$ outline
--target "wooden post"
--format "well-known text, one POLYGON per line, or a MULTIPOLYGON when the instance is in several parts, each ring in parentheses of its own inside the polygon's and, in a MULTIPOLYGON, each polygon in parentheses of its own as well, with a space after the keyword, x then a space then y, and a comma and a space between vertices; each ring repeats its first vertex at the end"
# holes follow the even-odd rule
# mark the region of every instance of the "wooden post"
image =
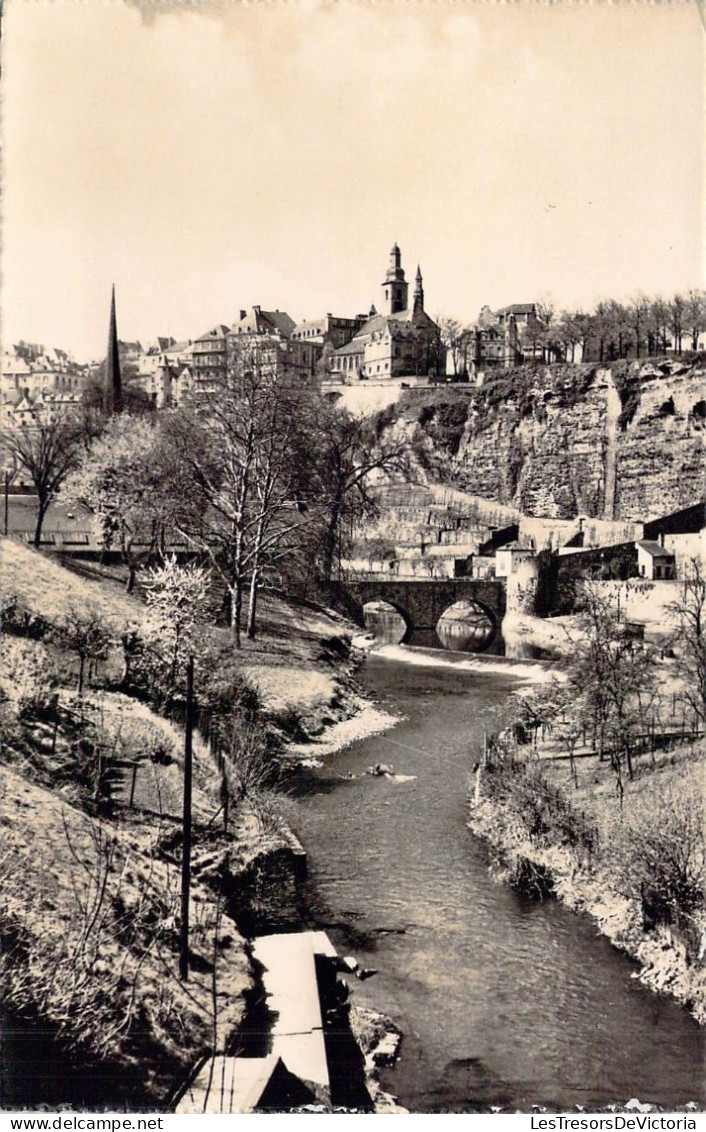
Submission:
POLYGON ((133 808, 136 783, 136 779, 138 766, 137 762, 133 762, 131 784, 129 800, 129 808, 132 809, 133 808))
POLYGON ((103 756, 103 750, 102 745, 98 745, 96 752, 97 756, 96 767, 96 779, 94 789, 94 802, 98 803, 101 791, 103 775, 103 765, 104 761, 103 756))
POLYGON ((8 536, 9 520, 9 494, 10 472, 6 468, 4 476, 4 535, 8 536))
POLYGON ((189 913, 192 803, 193 716, 193 697, 194 659, 190 656, 187 667, 187 686, 185 732, 184 762, 183 811, 183 845, 182 852, 180 949, 179 965, 180 977, 183 981, 188 980, 189 970, 189 913))

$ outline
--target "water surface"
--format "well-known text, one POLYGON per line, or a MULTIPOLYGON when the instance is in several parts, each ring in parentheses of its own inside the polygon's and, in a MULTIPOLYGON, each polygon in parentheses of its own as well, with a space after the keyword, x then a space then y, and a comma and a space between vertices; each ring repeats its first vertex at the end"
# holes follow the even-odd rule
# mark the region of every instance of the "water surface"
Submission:
POLYGON ((489 878, 486 848, 466 828, 468 771, 481 747, 483 731, 499 726, 518 681, 492 660, 442 666, 419 650, 414 666, 371 656, 361 678, 383 707, 403 713, 406 719, 388 733, 362 741, 330 758, 302 784, 294 821, 309 853, 310 871, 306 896, 317 924, 325 925, 336 945, 379 973, 364 983, 352 979, 355 1001, 384 1010, 405 1032, 401 1060, 382 1082, 412 1111, 465 1111, 496 1105, 529 1108, 533 1103, 565 1108, 578 1104, 591 1108, 636 1097, 668 1108, 702 1098, 703 1036, 686 1011, 642 988, 634 978, 637 966, 610 946, 587 917, 576 916, 553 902, 531 904, 489 878), (416 777, 404 782, 364 774, 375 763, 393 764, 395 772, 416 777))

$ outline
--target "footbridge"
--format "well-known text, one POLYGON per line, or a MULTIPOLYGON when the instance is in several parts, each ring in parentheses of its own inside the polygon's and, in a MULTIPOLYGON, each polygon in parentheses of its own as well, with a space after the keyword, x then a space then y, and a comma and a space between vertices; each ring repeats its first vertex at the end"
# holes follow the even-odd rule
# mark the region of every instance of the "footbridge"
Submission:
POLYGON ((505 654, 501 628, 506 609, 506 591, 504 582, 496 579, 475 579, 465 578, 403 580, 384 578, 372 578, 363 580, 344 580, 322 583, 322 588, 328 593, 331 606, 352 619, 360 626, 365 626, 364 608, 367 603, 384 601, 395 608, 407 626, 402 643, 424 647, 444 647, 436 631, 439 618, 454 604, 461 601, 472 601, 486 613, 492 625, 492 633, 482 651, 493 654, 505 654))

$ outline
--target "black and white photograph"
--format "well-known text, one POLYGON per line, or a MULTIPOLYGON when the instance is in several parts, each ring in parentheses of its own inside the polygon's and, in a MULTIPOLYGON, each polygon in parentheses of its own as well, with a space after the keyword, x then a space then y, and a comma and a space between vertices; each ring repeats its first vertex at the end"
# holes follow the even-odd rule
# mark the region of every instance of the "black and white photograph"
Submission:
POLYGON ((706 22, 702 0, 554 0, 6 0, 2 16, 0 265, 2 490, 0 692, 0 1124, 3 1130, 178 1132, 185 1118, 469 1114, 479 1126, 511 1114, 529 1130, 698 1130, 706 1110, 706 457, 706 22))

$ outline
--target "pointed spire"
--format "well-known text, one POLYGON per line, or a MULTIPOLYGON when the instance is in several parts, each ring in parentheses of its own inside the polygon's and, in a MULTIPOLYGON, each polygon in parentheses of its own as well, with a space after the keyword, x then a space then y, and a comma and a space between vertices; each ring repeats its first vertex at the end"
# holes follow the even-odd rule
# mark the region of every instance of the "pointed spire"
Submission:
POLYGON ((413 309, 415 312, 424 310, 424 296, 422 276, 420 267, 418 264, 415 279, 415 285, 413 297, 413 309))
POLYGON ((109 332, 104 393, 104 405, 108 412, 122 412, 123 404, 122 389, 116 320, 115 287, 113 283, 111 297, 109 332))

